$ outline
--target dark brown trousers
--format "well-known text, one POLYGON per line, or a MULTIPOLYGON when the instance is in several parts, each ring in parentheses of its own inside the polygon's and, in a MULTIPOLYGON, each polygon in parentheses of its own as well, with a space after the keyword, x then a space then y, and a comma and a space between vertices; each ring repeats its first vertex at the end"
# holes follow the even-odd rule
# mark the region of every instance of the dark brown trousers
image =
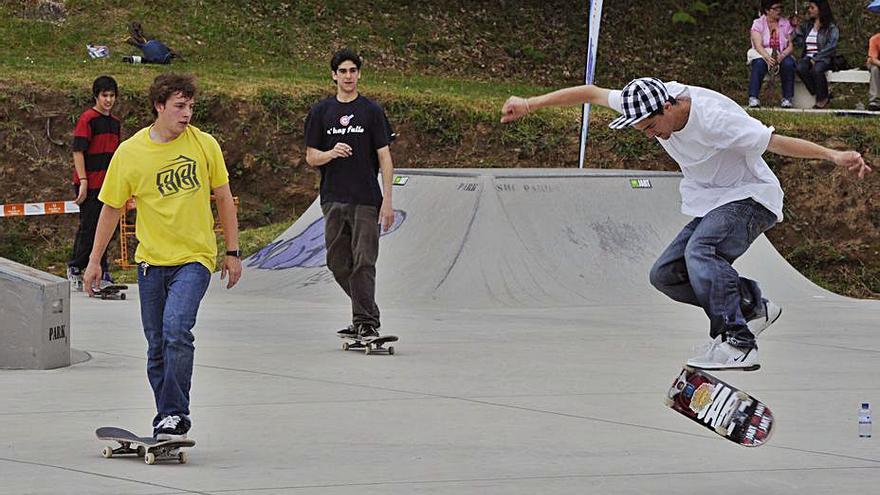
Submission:
POLYGON ((352 301, 353 325, 369 325, 375 328, 380 327, 380 317, 379 310, 375 302, 375 266, 378 255, 378 244, 380 233, 380 227, 378 223, 378 208, 374 206, 330 202, 322 205, 325 222, 325 240, 327 252, 327 264, 335 279, 352 301))

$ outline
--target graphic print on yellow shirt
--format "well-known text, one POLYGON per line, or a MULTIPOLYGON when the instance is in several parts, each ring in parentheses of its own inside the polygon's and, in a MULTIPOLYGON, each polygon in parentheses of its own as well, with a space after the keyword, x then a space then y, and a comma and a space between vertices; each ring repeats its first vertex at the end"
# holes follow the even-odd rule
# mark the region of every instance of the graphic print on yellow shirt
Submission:
POLYGON ((171 142, 155 143, 149 136, 149 127, 143 129, 120 145, 111 161, 99 199, 114 208, 121 208, 130 197, 137 200, 136 236, 139 242, 135 256, 135 261, 160 266, 175 266, 197 261, 213 272, 216 263, 217 249, 213 215, 210 202, 211 191, 228 183, 228 173, 219 144, 213 137, 190 124, 183 133, 171 142))
POLYGON ((196 161, 188 156, 180 155, 165 167, 157 174, 156 181, 159 193, 164 197, 180 193, 197 192, 201 186, 198 178, 196 161))

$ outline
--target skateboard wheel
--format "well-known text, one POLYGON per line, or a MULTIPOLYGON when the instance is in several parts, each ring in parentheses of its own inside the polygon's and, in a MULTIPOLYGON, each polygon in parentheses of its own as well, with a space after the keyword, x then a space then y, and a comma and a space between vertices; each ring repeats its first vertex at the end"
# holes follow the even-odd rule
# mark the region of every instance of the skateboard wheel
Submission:
POLYGON ((388 354, 390 355, 394 355, 395 351, 395 348, 393 346, 389 346, 388 349, 388 354))
POLYGON ((364 350, 365 348, 365 354, 368 355, 371 353, 372 349, 372 348, 371 344, 366 344, 364 350))
POLYGON ((667 407, 672 407, 674 403, 674 399, 668 397, 664 399, 664 402, 667 407))
POLYGON ((737 391, 735 395, 736 395, 736 398, 743 402, 749 399, 749 397, 747 393, 741 391, 737 391))
POLYGON ((722 426, 719 426, 715 428, 716 433, 723 436, 727 436, 728 432, 727 428, 726 428, 722 426))
POLYGON ((121 300, 125 300, 126 299, 126 295, 123 293, 124 294, 120 294, 120 298, 121 300))
POLYGON ((343 342, 342 346, 342 350, 346 351, 349 350, 350 344, 346 342, 343 342))
POLYGON ((696 371, 695 368, 686 365, 684 368, 688 373, 693 373, 696 371))
POLYGON ((186 452, 185 452, 180 451, 178 455, 178 460, 180 464, 186 464, 188 460, 188 456, 186 452))
POLYGON ((156 457, 154 453, 150 452, 149 452, 145 454, 144 459, 146 464, 151 465, 155 463, 156 461, 156 457))
POLYGON ((146 453, 146 448, 142 445, 137 447, 137 452, 136 452, 138 457, 144 457, 146 453))
POLYGON ((102 451, 102 454, 104 458, 111 458, 113 454, 113 452, 111 448, 109 447, 104 447, 102 451))

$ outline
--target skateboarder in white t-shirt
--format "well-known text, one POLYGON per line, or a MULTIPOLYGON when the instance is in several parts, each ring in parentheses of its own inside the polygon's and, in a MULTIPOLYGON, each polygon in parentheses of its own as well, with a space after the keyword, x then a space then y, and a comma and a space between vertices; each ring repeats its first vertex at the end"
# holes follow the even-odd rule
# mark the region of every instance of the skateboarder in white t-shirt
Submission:
POLYGON ((674 300, 702 307, 709 318, 711 342, 701 354, 688 360, 688 365, 704 369, 733 369, 754 370, 760 367, 755 337, 780 317, 781 308, 764 298, 756 282, 739 276, 732 264, 760 234, 782 219, 783 192, 778 180, 762 157, 766 151, 797 158, 825 159, 847 168, 861 178, 871 170, 858 152, 833 150, 805 140, 775 134, 773 129, 750 116, 730 98, 708 89, 650 78, 640 78, 629 82, 620 92, 591 85, 573 87, 530 98, 510 97, 503 106, 501 122, 511 122, 541 107, 589 103, 608 107, 623 114, 609 125, 615 129, 632 127, 657 140, 680 167, 684 176, 680 185, 683 213, 694 217, 659 257, 650 272, 650 282, 659 290, 674 300))

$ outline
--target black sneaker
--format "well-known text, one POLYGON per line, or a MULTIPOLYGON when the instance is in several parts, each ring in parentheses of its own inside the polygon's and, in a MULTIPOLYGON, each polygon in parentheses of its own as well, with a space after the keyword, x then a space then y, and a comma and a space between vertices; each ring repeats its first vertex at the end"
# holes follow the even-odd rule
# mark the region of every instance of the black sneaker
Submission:
POLYGON ((349 325, 349 326, 343 329, 338 331, 337 334, 341 337, 349 337, 353 338, 357 336, 359 334, 358 333, 355 329, 354 325, 349 325))
POLYGON ((171 415, 163 418, 154 428, 152 436, 158 440, 171 440, 186 439, 186 435, 191 427, 191 422, 187 416, 179 415, 171 415))
POLYGON ((363 339, 374 339, 379 337, 379 333, 373 326, 366 324, 359 324, 357 327, 358 338, 363 339))

